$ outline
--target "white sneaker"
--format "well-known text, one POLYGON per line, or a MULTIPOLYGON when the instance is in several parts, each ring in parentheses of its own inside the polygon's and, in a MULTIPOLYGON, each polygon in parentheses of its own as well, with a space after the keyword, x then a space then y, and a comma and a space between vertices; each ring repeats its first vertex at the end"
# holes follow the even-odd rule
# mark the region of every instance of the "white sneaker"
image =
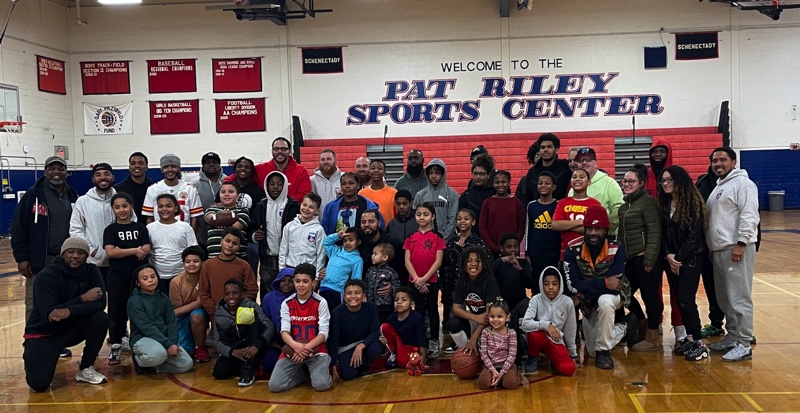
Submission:
POLYGON ((738 342, 729 334, 724 336, 722 340, 714 344, 708 345, 708 348, 713 351, 720 352, 729 350, 734 348, 738 342))
POLYGON ((97 384, 106 383, 107 381, 106 377, 100 373, 95 370, 93 366, 91 366, 77 372, 75 379, 79 382, 85 382, 91 384, 97 384))
POLYGON ((752 351, 750 347, 745 347, 738 341, 733 348, 727 353, 723 355, 722 360, 726 362, 735 362, 752 359, 752 351))
POLYGON ((430 342, 429 340, 428 357, 431 358, 435 358, 439 357, 440 353, 440 346, 438 340, 431 340, 430 342))
POLYGON ((130 348, 130 344, 129 337, 125 336, 123 336, 121 340, 121 351, 129 354, 133 352, 131 346, 130 348))

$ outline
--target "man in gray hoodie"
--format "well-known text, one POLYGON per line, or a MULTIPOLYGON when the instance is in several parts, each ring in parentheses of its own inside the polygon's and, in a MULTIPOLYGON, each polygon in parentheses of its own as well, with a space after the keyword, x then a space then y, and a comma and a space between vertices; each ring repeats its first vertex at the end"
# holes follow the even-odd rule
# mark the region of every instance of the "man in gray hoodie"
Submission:
POLYGON ((319 211, 323 211, 326 205, 337 198, 342 194, 341 189, 340 180, 342 172, 337 165, 336 153, 330 148, 322 150, 319 156, 319 166, 310 178, 312 191, 320 196, 322 200, 319 211))
MULTIPOLYGON (((217 196, 222 183, 228 176, 222 171, 220 155, 213 152, 208 152, 202 156, 201 160, 202 168, 200 172, 198 181, 194 184, 204 210, 205 211, 213 204, 217 196)), ((204 219, 198 219, 197 224, 196 236, 200 245, 205 248, 207 244, 208 230, 208 226, 204 219)), ((253 204, 259 200, 252 200, 253 204)), ((249 209, 252 205, 245 205, 249 209)))
POLYGON ((428 179, 429 185, 418 192, 414 199, 413 205, 414 209, 424 202, 432 202, 435 207, 436 221, 435 219, 436 229, 445 239, 454 233, 456 217, 458 209, 458 195, 456 191, 448 186, 446 182, 446 167, 444 162, 440 159, 436 158, 429 162, 425 169, 425 173, 428 179))
POLYGON ((758 224, 760 220, 758 209, 758 194, 757 187, 745 170, 736 169, 737 154, 730 148, 720 147, 714 150, 710 156, 713 173, 718 177, 717 184, 707 201, 708 216, 709 220, 706 236, 714 267, 714 278, 718 302, 725 315, 727 333, 723 340, 708 346, 712 351, 727 351, 722 361, 739 361, 752 359, 752 352, 750 342, 753 335, 753 311, 752 288, 758 224))
MULTIPOLYGON (((95 186, 77 199, 72 212, 70 222, 70 236, 82 238, 88 242, 90 250, 87 262, 96 265, 100 270, 104 283, 108 272, 109 261, 103 245, 103 234, 106 227, 116 220, 111 204, 111 198, 117 193, 113 187, 114 179, 113 170, 108 163, 98 163, 92 167, 92 181, 95 186)), ((132 220, 136 222, 136 216, 132 213, 132 220)))

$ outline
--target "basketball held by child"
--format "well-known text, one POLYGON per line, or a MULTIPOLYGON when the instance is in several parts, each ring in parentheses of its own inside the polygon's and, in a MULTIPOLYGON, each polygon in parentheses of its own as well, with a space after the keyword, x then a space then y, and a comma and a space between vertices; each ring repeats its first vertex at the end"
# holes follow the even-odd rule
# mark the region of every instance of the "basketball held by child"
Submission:
POLYGON ((228 210, 224 210, 214 214, 209 224, 213 226, 222 227, 230 227, 238 221, 238 217, 234 211, 228 210))
POLYGON ((462 352, 457 352, 451 359, 451 366, 453 374, 462 379, 471 379, 477 377, 481 370, 482 366, 482 362, 477 354, 470 354, 462 352))

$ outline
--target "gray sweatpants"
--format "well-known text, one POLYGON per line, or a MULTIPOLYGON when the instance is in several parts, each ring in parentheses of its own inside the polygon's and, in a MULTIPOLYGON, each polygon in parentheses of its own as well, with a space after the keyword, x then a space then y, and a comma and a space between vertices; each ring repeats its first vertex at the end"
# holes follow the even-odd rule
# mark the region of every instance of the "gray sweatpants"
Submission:
POLYGON ((750 341, 753 335, 753 307, 752 292, 755 258, 755 244, 750 244, 745 248, 742 260, 734 263, 731 258, 732 247, 712 252, 715 288, 719 305, 725 315, 725 328, 729 337, 738 341, 746 347, 750 347, 750 341))
POLYGON ((312 387, 319 392, 327 390, 332 386, 332 378, 329 370, 331 359, 329 355, 325 353, 319 353, 312 356, 300 363, 293 363, 290 359, 285 357, 278 360, 270 378, 269 383, 270 390, 275 393, 282 392, 293 388, 310 379, 312 387), (305 371, 304 366, 307 366, 308 372, 305 371))
POLYGON ((159 372, 170 373, 184 373, 189 371, 193 367, 194 363, 191 357, 182 347, 178 346, 178 352, 176 356, 169 356, 163 345, 154 339, 147 337, 142 337, 133 346, 134 356, 139 364, 144 367, 155 367, 159 372))

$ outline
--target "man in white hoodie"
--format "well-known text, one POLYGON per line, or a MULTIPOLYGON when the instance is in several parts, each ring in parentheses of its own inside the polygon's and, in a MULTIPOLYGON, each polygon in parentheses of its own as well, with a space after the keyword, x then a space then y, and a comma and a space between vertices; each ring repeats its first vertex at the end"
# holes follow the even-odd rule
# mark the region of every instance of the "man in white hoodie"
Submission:
POLYGON ((712 351, 728 351, 723 357, 723 361, 739 361, 752 359, 751 340, 753 333, 753 311, 752 288, 758 224, 760 220, 758 209, 758 194, 757 187, 745 170, 736 169, 736 154, 731 148, 719 147, 714 150, 710 156, 713 173, 718 177, 717 185, 707 200, 707 207, 709 220, 706 232, 706 238, 713 262, 715 287, 719 304, 725 315, 725 326, 727 333, 723 340, 708 346, 712 351))
POLYGON ((326 205, 337 198, 342 194, 340 185, 341 171, 337 165, 337 160, 335 151, 329 148, 322 150, 319 156, 319 166, 310 178, 311 182, 311 191, 321 196, 321 202, 320 211, 324 211, 326 205))
MULTIPOLYGON (((98 163, 92 167, 92 181, 94 185, 86 194, 78 198, 72 212, 70 222, 70 236, 82 238, 88 242, 90 250, 87 262, 95 265, 100 269, 104 282, 108 273, 109 260, 103 245, 103 230, 114 221, 115 217, 111 204, 111 198, 117 193, 113 187, 114 181, 113 168, 107 163, 98 163)), ((131 220, 136 221, 136 217, 134 213, 131 220)))

